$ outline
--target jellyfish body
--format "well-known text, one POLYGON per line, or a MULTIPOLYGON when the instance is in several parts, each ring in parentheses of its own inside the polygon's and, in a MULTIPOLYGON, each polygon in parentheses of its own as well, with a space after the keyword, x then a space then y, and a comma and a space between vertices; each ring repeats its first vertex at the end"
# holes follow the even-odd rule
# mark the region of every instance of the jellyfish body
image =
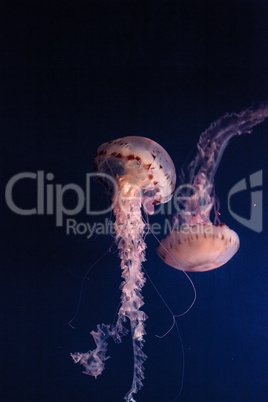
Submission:
POLYGON ((95 165, 98 172, 110 175, 115 179, 116 185, 113 189, 113 200, 115 220, 115 235, 121 261, 122 275, 123 281, 120 287, 122 291, 121 300, 121 306, 118 313, 116 325, 98 325, 97 330, 91 332, 96 344, 96 349, 90 352, 70 354, 74 361, 83 365, 86 374, 96 377, 104 370, 108 344, 106 340, 111 337, 117 342, 121 342, 122 336, 128 334, 124 324, 129 318, 133 345, 134 365, 132 385, 125 397, 125 401, 134 401, 133 396, 142 386, 142 381, 144 377, 144 369, 143 364, 146 358, 142 350, 144 342, 146 314, 140 309, 144 303, 141 291, 145 281, 144 275, 142 271, 142 263, 145 259, 144 222, 141 209, 142 205, 148 213, 153 213, 154 205, 169 201, 172 196, 175 186, 176 177, 174 165, 167 152, 157 143, 147 138, 131 136, 133 137, 124 137, 101 145, 96 153, 95 165))
POLYGON ((167 236, 162 240, 158 248, 158 253, 165 263, 175 268, 187 271, 201 272, 211 270, 220 267, 232 258, 239 248, 239 236, 225 224, 216 226, 210 223, 186 226, 180 230, 175 229, 167 236))
POLYGON ((206 131, 201 134, 197 147, 197 154, 186 170, 181 173, 181 186, 178 195, 178 212, 175 217, 176 227, 160 243, 157 250, 159 255, 168 265, 181 270, 199 272, 218 268, 230 260, 239 248, 239 236, 225 224, 213 225, 210 220, 210 212, 213 205, 213 184, 215 174, 223 153, 228 143, 233 136, 251 132, 254 126, 259 124, 268 117, 268 101, 255 108, 250 108, 238 113, 227 114, 212 124, 206 131))

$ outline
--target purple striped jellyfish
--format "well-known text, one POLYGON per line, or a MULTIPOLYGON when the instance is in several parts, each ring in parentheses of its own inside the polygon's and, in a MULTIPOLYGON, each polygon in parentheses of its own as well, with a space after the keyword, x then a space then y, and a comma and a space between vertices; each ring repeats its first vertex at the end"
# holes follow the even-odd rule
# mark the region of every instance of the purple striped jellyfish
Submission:
POLYGON ((217 206, 214 197, 214 177, 223 153, 230 140, 233 136, 252 132, 253 127, 264 121, 268 116, 268 101, 254 108, 249 108, 239 113, 227 114, 211 124, 209 128, 201 134, 197 147, 197 152, 195 157, 180 177, 181 185, 179 189, 177 201, 177 213, 175 217, 175 227, 167 236, 163 238, 157 249, 159 256, 169 265, 179 270, 200 272, 218 268, 230 260, 239 249, 239 236, 226 225, 219 221, 217 213, 217 206), (215 221, 213 225, 210 219, 210 212, 214 204, 215 210, 215 221))
POLYGON ((171 198, 175 189, 176 175, 174 165, 168 153, 157 143, 147 138, 135 136, 121 138, 105 143, 98 148, 95 160, 96 169, 104 180, 106 185, 110 187, 111 179, 105 180, 110 176, 116 182, 112 192, 113 210, 115 217, 115 238, 118 248, 121 261, 122 276, 123 280, 120 287, 122 291, 121 302, 116 323, 111 325, 99 324, 97 330, 91 332, 97 347, 93 350, 83 353, 71 353, 74 362, 79 363, 84 367, 84 373, 96 377, 101 374, 105 367, 105 362, 108 358, 106 354, 108 345, 107 340, 110 336, 116 342, 120 344, 122 337, 128 333, 124 323, 129 320, 133 346, 134 364, 132 385, 125 397, 126 402, 134 401, 133 395, 141 388, 144 377, 144 363, 146 356, 142 350, 144 343, 146 313, 140 309, 144 303, 141 291, 145 283, 145 278, 142 269, 142 263, 145 259, 145 251, 146 245, 144 239, 145 225, 142 213, 142 206, 151 215, 154 211, 154 205, 168 202, 171 198))

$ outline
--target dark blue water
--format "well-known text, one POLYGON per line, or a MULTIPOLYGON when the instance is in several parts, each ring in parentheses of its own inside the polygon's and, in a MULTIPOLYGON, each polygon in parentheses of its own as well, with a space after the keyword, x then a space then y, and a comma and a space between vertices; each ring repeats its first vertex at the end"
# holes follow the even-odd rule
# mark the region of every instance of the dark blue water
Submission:
MULTIPOLYGON (((85 190, 87 173, 94 172, 93 160, 98 145, 115 138, 131 135, 146 136, 158 142, 168 151, 178 172, 203 131, 215 120, 227 112, 237 112, 260 100, 268 99, 267 3, 260 1, 201 2, 195 1, 44 1, 1 1, 0 11, 1 51, 1 139, 3 188, 14 174, 39 171, 55 175, 44 181, 44 198, 53 188, 55 204, 56 187, 74 183, 85 190)), ((39 200, 39 214, 21 216, 11 211, 2 198, 1 239, 1 400, 8 402, 122 401, 131 384, 133 362, 130 335, 119 346, 110 341, 106 369, 97 380, 82 374, 82 368, 71 361, 70 352, 91 350, 94 345, 89 333, 100 322, 112 323, 120 297, 120 263, 115 246, 103 256, 113 242, 112 235, 99 233, 88 239, 86 235, 66 233, 66 220, 72 218, 78 223, 97 224, 113 218, 109 213, 94 217, 87 215, 85 209, 73 216, 64 216, 62 226, 56 226, 56 214, 42 213, 42 201, 39 200), (84 273, 102 256, 104 257, 90 271, 84 284, 79 311, 72 328, 67 324, 75 313, 84 273)), ((197 293, 197 300, 190 312, 177 320, 183 342, 185 361, 184 386, 178 402, 263 402, 267 400, 267 192, 267 121, 255 128, 252 134, 234 138, 226 149, 215 178, 216 193, 220 200, 220 219, 239 234, 241 247, 230 263, 214 271, 191 274, 197 293), (263 170, 263 202, 263 230, 259 233, 244 226, 231 216, 227 203, 228 192, 236 183, 245 178, 249 187, 249 174, 263 170)), ((137 401, 171 402, 179 391, 182 379, 182 349, 176 330, 160 340, 154 335, 166 333, 173 319, 148 280, 143 291, 145 303, 143 308, 147 315, 145 351, 146 355, 144 388, 137 394, 137 401)), ((143 265, 159 291, 174 313, 179 314, 188 308, 193 298, 193 289, 184 274, 164 264, 155 253, 157 242, 150 233, 147 237, 147 260, 143 265)), ((18 207, 26 209, 36 208, 36 180, 34 176, 20 181, 14 186, 13 198, 18 207)), ((250 189, 233 197, 231 208, 240 216, 250 219, 250 189)), ((101 210, 110 203, 102 185, 92 181, 90 199, 92 210, 101 210)), ((64 197, 65 207, 71 209, 77 204, 77 197, 69 190, 64 197)), ((149 217, 151 222, 161 223, 170 215, 149 217)))

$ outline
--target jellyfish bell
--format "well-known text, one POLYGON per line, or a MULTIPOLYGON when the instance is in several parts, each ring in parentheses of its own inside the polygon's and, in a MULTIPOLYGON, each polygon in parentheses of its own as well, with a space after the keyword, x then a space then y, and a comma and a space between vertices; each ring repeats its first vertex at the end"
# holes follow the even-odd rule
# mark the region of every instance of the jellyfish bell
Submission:
POLYGON ((158 255, 169 265, 173 267, 184 271, 201 272, 218 268, 230 260, 239 249, 239 238, 236 233, 223 223, 216 225, 210 221, 210 212, 215 201, 211 194, 212 186, 205 174, 200 172, 194 177, 192 185, 188 186, 183 186, 184 196, 178 197, 181 208, 177 215, 178 220, 181 224, 179 228, 175 228, 169 235, 162 239, 157 248, 158 255))
POLYGON ((195 272, 201 272, 215 269, 220 267, 230 260, 239 249, 239 236, 225 224, 221 224, 217 226, 210 223, 202 224, 198 224, 189 226, 189 225, 184 226, 181 230, 175 229, 167 236, 162 240, 157 249, 158 254, 165 263, 179 270, 195 272))
POLYGON ((111 187, 111 180, 103 180, 108 188, 113 194, 113 199, 119 196, 129 197, 134 197, 141 196, 141 202, 145 209, 149 214, 153 214, 154 210, 154 205, 168 202, 171 198, 174 191, 176 179, 175 167, 168 153, 156 142, 144 137, 134 136, 130 136, 117 139, 103 144, 99 147, 94 161, 97 172, 103 173, 111 176, 115 179, 118 191, 117 194, 115 186, 111 187))

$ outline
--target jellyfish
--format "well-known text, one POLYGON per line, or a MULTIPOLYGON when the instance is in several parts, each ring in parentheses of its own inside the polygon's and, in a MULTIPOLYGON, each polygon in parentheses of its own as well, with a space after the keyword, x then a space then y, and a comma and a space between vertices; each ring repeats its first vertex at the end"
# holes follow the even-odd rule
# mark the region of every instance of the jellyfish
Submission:
POLYGON ((177 269, 198 272, 206 271, 218 268, 230 260, 239 249, 239 236, 225 224, 220 222, 216 211, 214 225, 210 220, 211 207, 216 204, 214 193, 214 177, 223 153, 230 140, 233 136, 252 132, 253 127, 261 123, 268 115, 268 102, 260 104, 256 107, 249 108, 239 113, 227 114, 211 124, 209 128, 201 134, 197 147, 197 152, 195 157, 186 169, 182 171, 180 178, 181 184, 179 188, 177 203, 178 211, 175 217, 173 230, 159 243, 157 250, 159 255, 165 263, 177 269))
POLYGON ((133 395, 141 388, 144 377, 144 363, 146 356, 142 350, 144 343, 146 313, 140 309, 144 303, 141 291, 145 283, 145 278, 142 269, 142 264, 145 259, 145 251, 146 245, 144 239, 145 224, 142 214, 142 206, 151 215, 154 211, 154 205, 168 202, 171 198, 175 189, 176 175, 173 163, 167 152, 157 143, 147 138, 135 136, 121 138, 105 143, 98 148, 95 160, 96 171, 101 174, 108 189, 112 191, 113 210, 115 217, 115 237, 121 261, 122 276, 123 280, 120 287, 122 291, 121 302, 116 323, 108 325, 103 324, 97 325, 97 330, 91 332, 96 345, 95 350, 84 353, 77 352, 71 354, 75 363, 80 363, 84 368, 84 373, 96 377, 101 374, 105 367, 105 362, 108 358, 106 354, 108 346, 107 340, 110 336, 115 342, 120 343, 122 339, 128 332, 124 324, 129 319, 133 346, 134 364, 132 385, 125 397, 125 401, 134 401, 133 395), (115 181, 115 186, 111 189, 110 180, 106 179, 109 174, 115 181))

